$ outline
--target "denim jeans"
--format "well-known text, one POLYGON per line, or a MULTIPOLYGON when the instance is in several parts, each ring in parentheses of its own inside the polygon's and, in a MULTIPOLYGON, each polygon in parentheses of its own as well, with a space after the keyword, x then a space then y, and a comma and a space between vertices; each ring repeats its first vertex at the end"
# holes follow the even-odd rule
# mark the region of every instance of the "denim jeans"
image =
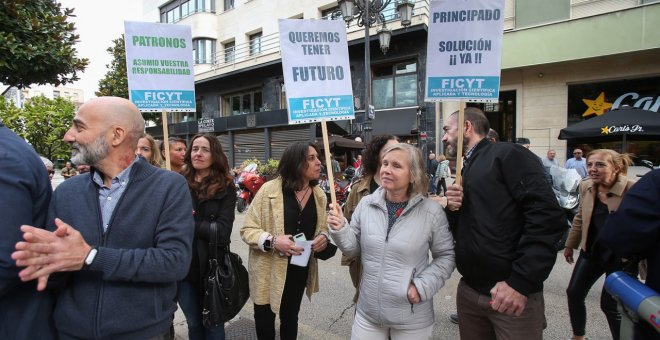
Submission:
POLYGON ((202 322, 202 301, 200 301, 200 289, 197 284, 184 279, 178 283, 178 292, 177 294, 178 302, 186 318, 188 329, 188 338, 191 340, 225 340, 225 334, 224 325, 209 329, 205 327, 202 322))

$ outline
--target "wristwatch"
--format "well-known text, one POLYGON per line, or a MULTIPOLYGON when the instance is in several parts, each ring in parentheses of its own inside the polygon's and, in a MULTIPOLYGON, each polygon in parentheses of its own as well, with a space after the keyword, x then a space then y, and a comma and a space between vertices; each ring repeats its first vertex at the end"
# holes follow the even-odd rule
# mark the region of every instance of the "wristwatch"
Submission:
POLYGON ((263 246, 264 250, 268 251, 272 250, 272 241, 273 237, 271 236, 264 241, 264 242, 263 246))
POLYGON ((96 248, 92 248, 89 252, 84 261, 84 263, 83 268, 91 265, 93 262, 98 252, 98 249, 96 248))

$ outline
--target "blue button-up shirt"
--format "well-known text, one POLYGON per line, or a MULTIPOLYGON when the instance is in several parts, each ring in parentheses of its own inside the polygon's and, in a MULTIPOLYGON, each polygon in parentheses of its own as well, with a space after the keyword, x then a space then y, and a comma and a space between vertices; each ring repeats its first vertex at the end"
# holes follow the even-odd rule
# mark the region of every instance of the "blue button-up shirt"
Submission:
POLYGON ((94 172, 93 180, 99 187, 99 200, 101 211, 103 228, 105 232, 109 226, 109 222, 113 212, 127 185, 130 179, 129 175, 134 162, 122 171, 115 177, 113 179, 110 187, 105 186, 101 172, 94 172))

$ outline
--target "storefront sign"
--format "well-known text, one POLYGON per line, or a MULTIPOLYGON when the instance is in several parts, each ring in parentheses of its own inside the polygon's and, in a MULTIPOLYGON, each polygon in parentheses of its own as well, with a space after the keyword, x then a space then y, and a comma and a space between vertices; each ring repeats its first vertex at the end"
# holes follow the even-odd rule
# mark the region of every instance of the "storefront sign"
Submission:
POLYGON ((125 43, 128 83, 130 100, 143 112, 152 112, 169 111, 188 112, 195 111, 194 74, 192 59, 192 43, 190 26, 181 25, 125 21, 125 43))
POLYGON ((200 133, 213 132, 215 131, 214 126, 214 119, 212 118, 203 118, 198 120, 198 132, 200 133))
POLYGON ((641 97, 639 93, 633 92, 629 92, 620 96, 616 99, 612 105, 612 109, 619 109, 622 105, 626 105, 642 109, 656 112, 660 112, 660 96, 653 97, 649 96, 641 97))
POLYGON ((354 119, 354 112, 351 77, 348 54, 346 30, 343 21, 321 20, 281 19, 279 23, 281 54, 288 106, 288 116, 290 124, 295 124, 315 122, 325 119, 332 120, 354 119))
POLYGON ((427 54, 426 101, 453 100, 470 100, 482 102, 497 101, 499 94, 502 37, 503 39, 504 0, 439 0, 431 2, 427 54))
POLYGON ((643 126, 639 125, 635 124, 637 125, 629 125, 609 126, 605 126, 601 128, 601 134, 605 135, 609 135, 611 133, 624 133, 622 132, 634 134, 635 133, 641 133, 645 132, 643 126))

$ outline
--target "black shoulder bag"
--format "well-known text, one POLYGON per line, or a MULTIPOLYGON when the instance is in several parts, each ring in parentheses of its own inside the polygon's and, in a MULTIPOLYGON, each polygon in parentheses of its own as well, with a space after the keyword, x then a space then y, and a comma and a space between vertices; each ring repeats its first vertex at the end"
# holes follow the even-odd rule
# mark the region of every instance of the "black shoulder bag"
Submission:
POLYGON ((222 247, 218 244, 217 227, 216 222, 211 222, 210 227, 210 235, 211 241, 209 245, 210 250, 209 267, 206 277, 202 316, 203 316, 203 324, 208 328, 213 328, 219 326, 232 319, 239 313, 249 298, 249 292, 248 271, 242 263, 242 260, 238 254, 230 252, 229 246, 224 246, 222 255, 218 258, 218 247, 222 247))

